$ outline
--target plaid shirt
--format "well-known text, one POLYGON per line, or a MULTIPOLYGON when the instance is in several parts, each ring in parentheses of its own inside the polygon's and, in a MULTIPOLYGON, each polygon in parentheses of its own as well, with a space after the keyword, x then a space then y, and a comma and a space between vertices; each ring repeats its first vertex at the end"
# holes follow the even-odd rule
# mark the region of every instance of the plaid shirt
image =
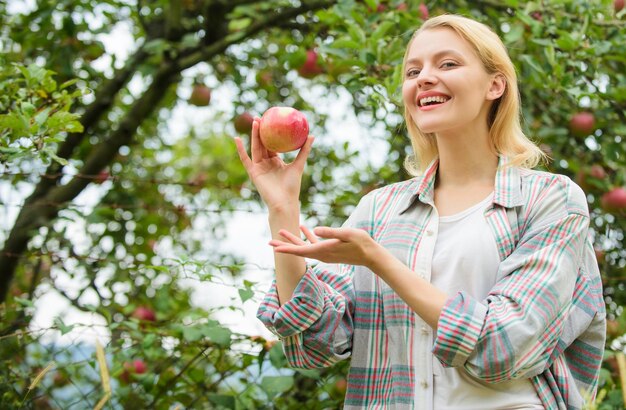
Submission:
MULTIPOLYGON (((508 166, 502 157, 496 176, 493 203, 483 213, 494 234, 500 258, 496 282, 485 299, 478 300, 461 291, 448 299, 441 313, 436 335, 385 282, 363 266, 319 263, 309 267, 289 300, 280 307, 275 282, 257 311, 259 319, 282 340, 285 353, 291 366, 299 368, 317 368, 331 365, 339 360, 352 358, 344 408, 408 409, 432 407, 432 384, 425 373, 431 372, 434 357, 445 366, 459 366, 473 376, 489 383, 521 378, 530 379, 545 409, 582 409, 586 399, 594 399, 605 340, 605 310, 600 275, 588 231, 589 214, 584 192, 566 176, 508 166), (424 342, 413 343, 419 336, 431 332, 424 342)), ((434 161, 422 176, 381 188, 366 195, 344 225, 363 229, 412 269, 416 271, 416 253, 433 209, 434 183, 438 162, 434 161)))

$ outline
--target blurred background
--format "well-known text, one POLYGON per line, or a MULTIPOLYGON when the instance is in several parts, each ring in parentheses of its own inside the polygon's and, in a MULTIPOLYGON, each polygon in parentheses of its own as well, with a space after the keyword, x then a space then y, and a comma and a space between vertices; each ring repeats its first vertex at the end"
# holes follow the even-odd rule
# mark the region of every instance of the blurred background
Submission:
POLYGON ((623 48, 626 37, 624 1, 569 1, 252 0, 65 0, 56 2, 6 0, 0 6, 0 408, 126 408, 329 409, 342 407, 347 362, 329 369, 301 371, 287 369, 280 345, 255 317, 256 309, 274 275, 265 210, 239 161, 232 137, 249 135, 252 118, 274 105, 292 106, 305 113, 316 139, 302 185, 302 219, 308 226, 341 224, 364 194, 380 186, 409 178, 401 164, 411 150, 401 114, 401 60, 410 35, 430 16, 457 12, 488 24, 502 37, 518 70, 525 132, 553 159, 541 168, 570 176, 586 191, 592 219, 592 235, 601 271, 609 317, 606 349, 597 401, 589 408, 622 409, 626 399, 620 378, 626 378, 625 340, 626 217, 626 58, 623 48))

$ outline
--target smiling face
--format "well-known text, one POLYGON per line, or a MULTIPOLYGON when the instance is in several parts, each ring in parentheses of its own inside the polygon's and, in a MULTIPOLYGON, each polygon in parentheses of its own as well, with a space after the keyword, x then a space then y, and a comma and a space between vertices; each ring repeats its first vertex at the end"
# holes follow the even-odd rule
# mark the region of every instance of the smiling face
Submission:
POLYGON ((468 129, 473 133, 488 134, 487 117, 492 102, 501 96, 504 90, 505 82, 501 75, 488 73, 471 45, 450 28, 436 28, 423 31, 414 38, 409 47, 405 66, 403 88, 403 99, 407 112, 420 130, 424 133, 435 133, 439 136, 445 134, 467 133, 468 129))

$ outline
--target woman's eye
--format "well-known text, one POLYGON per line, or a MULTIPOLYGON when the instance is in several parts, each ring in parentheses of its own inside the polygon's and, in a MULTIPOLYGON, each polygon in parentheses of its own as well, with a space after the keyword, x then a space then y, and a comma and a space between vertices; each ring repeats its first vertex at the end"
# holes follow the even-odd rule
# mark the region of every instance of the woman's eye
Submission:
POLYGON ((442 65, 443 68, 448 68, 457 66, 456 62, 448 61, 446 63, 445 61, 442 65))
POLYGON ((412 77, 418 75, 420 71, 417 69, 411 69, 406 72, 407 77, 412 77))

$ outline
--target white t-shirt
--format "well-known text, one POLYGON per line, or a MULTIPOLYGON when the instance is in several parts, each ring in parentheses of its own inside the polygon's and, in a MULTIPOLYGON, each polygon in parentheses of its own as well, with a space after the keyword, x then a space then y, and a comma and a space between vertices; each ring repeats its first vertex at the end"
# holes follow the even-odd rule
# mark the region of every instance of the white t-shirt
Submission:
MULTIPOLYGON (((483 214, 492 201, 492 193, 486 199, 455 215, 439 217, 438 232, 433 254, 432 264, 431 283, 451 297, 462 290, 479 300, 484 299, 496 281, 496 275, 500 261, 494 236, 483 214)), ((543 409, 541 402, 529 379, 514 380, 493 384, 486 383, 471 376, 462 368, 444 368, 435 357, 433 361, 434 409, 438 410, 538 409, 543 409)))

